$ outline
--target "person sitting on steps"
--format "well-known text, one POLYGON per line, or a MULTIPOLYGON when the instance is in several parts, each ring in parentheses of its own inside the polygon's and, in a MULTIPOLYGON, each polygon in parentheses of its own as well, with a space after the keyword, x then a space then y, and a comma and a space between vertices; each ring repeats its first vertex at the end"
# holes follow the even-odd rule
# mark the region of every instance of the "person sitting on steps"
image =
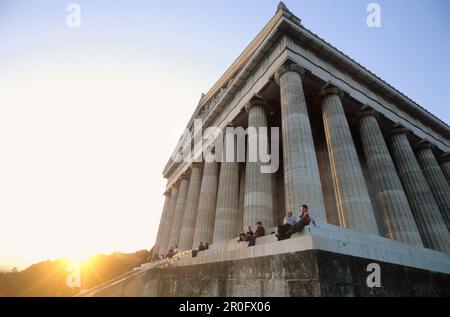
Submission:
POLYGON ((206 248, 202 241, 201 240, 199 247, 198 246, 198 251, 202 251, 206 250, 206 248))
POLYGON ((275 236, 279 237, 278 240, 282 240, 279 238, 281 237, 297 222, 297 218, 293 214, 291 211, 289 211, 283 221, 283 224, 278 226, 278 234, 275 236))
POLYGON ((247 234, 243 231, 242 230, 239 236, 239 238, 237 242, 242 242, 247 241, 247 234))
POLYGON ((251 226, 249 225, 247 229, 246 236, 245 242, 246 240, 247 242, 251 240, 249 239, 253 239, 252 238, 254 234, 254 233, 251 226))
POLYGON ((175 251, 172 245, 169 249, 168 253, 166 257, 168 258, 172 258, 175 254, 175 251))
POLYGON ((255 233, 247 240, 249 241, 248 246, 250 247, 255 245, 256 243, 256 238, 262 237, 265 236, 265 230, 263 226, 262 227, 262 222, 258 221, 256 224, 256 228, 255 233))
POLYGON ((279 241, 282 240, 289 239, 294 233, 301 232, 304 228, 306 225, 310 225, 312 222, 315 227, 316 223, 315 218, 311 211, 308 210, 308 206, 306 205, 302 205, 301 212, 302 213, 298 216, 300 220, 288 229, 285 233, 281 234, 280 233, 275 236, 277 236, 279 241))

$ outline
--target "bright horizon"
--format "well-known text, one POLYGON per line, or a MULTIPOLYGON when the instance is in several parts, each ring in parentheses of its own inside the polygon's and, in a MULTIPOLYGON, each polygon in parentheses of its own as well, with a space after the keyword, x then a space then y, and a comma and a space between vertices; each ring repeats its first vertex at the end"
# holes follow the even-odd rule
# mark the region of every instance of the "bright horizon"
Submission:
MULTIPOLYGON (((95 253, 132 252, 153 247, 162 209, 165 183, 161 173, 202 94, 206 93, 273 15, 278 4, 277 0, 221 1, 119 1, 41 1, 31 4, 26 1, 0 0, 0 178, 0 270, 15 267, 22 269, 41 260, 61 258, 83 259, 95 253), (66 25, 66 6, 72 2, 81 5, 81 28, 70 29, 66 25)), ((340 3, 330 0, 286 0, 286 4, 302 21, 305 26, 395 87, 445 122, 450 123, 450 37, 450 4, 447 0, 421 1, 372 1, 356 0, 340 3), (366 5, 372 2, 380 3, 382 11, 382 28, 372 30, 366 26, 366 5)))

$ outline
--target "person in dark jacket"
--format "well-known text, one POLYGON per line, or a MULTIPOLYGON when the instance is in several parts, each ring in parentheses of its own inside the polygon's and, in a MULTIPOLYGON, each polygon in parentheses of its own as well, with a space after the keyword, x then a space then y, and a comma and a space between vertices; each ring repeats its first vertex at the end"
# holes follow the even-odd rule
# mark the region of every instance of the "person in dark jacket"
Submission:
POLYGON ((254 233, 251 226, 249 225, 247 229, 246 236, 246 240, 244 241, 248 241, 253 237, 254 233))
POLYGON ((198 246, 198 251, 202 251, 206 250, 206 248, 202 241, 201 240, 199 247, 198 246))
POLYGON ((168 253, 166 257, 168 258, 172 258, 175 254, 175 251, 172 245, 169 249, 168 253))
POLYGON ((254 234, 248 240, 249 242, 248 247, 253 246, 256 244, 256 240, 257 238, 265 236, 265 230, 260 221, 256 223, 256 229, 254 234))
POLYGON ((239 238, 237 242, 242 242, 247 241, 247 234, 243 231, 242 230, 239 236, 239 238))

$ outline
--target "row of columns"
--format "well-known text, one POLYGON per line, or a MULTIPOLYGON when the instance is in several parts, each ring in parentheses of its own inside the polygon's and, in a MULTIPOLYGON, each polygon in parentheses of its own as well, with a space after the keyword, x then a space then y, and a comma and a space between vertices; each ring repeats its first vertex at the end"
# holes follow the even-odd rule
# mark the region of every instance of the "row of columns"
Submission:
POLYGON ((360 117, 358 125, 369 172, 371 178, 375 188, 375 199, 383 216, 387 234, 389 238, 405 242, 419 246, 423 246, 407 197, 404 191, 399 177, 380 128, 377 121, 377 114, 371 110, 364 110, 360 117))
MULTIPOLYGON (((439 163, 428 144, 420 144, 414 151, 403 128, 394 128, 385 138, 378 123, 377 113, 365 106, 358 118, 358 127, 370 177, 373 183, 375 200, 381 212, 389 238, 450 253, 449 221, 450 217, 450 160, 446 157, 439 163)), ((202 241, 215 243, 234 238, 244 225, 262 221, 267 228, 276 224, 275 212, 274 175, 261 173, 259 162, 247 162, 242 172, 238 162, 220 163, 193 164, 189 175, 185 174, 166 196, 156 246, 157 253, 164 254, 173 245, 184 251, 195 247, 202 241)), ((280 87, 285 203, 287 211, 297 212, 302 204, 308 204, 320 221, 326 222, 326 214, 318 164, 302 81, 305 71, 296 64, 284 65, 274 76, 280 87)), ((374 212, 366 182, 342 102, 343 93, 338 89, 329 85, 320 91, 322 115, 340 224, 341 226, 368 233, 379 234, 374 212)), ((266 106, 262 98, 254 97, 246 107, 249 128, 267 127, 266 106)))
POLYGON ((341 226, 355 229, 361 231, 375 234, 379 233, 374 213, 366 183, 361 166, 341 100, 341 92, 335 88, 329 88, 321 91, 322 101, 322 113, 327 145, 329 154, 337 203, 337 208, 341 226))
POLYGON ((396 164, 398 173, 402 181, 404 189, 408 197, 411 208, 414 214, 415 220, 425 246, 431 248, 445 252, 450 253, 450 240, 449 233, 432 191, 426 178, 418 162, 415 154, 407 137, 407 131, 402 128, 397 128, 392 131, 389 140, 389 142, 394 160, 396 164))

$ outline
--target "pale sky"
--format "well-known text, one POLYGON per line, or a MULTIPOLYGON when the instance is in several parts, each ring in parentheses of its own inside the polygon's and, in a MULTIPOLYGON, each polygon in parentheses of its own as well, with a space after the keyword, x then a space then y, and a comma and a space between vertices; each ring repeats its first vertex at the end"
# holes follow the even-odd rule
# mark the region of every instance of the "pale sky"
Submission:
MULTIPOLYGON (((95 0, 73 1, 81 5, 81 28, 68 28, 66 7, 71 1, 42 0, 38 1, 0 0, 0 268, 16 266, 23 268, 34 262, 61 257, 83 258, 93 253, 130 252, 151 248, 154 242, 162 209, 165 182, 162 171, 183 129, 195 108, 202 92, 206 92, 265 24, 274 14, 278 1, 267 0, 117 1, 95 0)), ((450 24, 450 2, 445 0, 416 0, 378 1, 382 10, 382 28, 370 30, 366 25, 366 5, 373 1, 287 0, 288 7, 303 20, 304 25, 381 77, 446 122, 450 122, 450 24)))

